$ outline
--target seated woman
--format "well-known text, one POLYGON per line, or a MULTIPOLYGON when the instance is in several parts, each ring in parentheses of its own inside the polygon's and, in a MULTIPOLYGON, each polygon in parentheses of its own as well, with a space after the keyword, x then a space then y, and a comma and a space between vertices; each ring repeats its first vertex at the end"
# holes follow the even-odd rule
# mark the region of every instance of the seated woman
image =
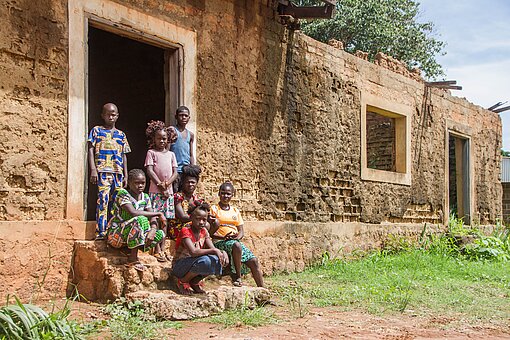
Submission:
POLYGON ((231 264, 231 268, 234 275, 234 280, 233 284, 236 286, 242 286, 241 274, 247 274, 249 269, 258 287, 263 287, 263 276, 257 259, 253 254, 241 241, 244 235, 243 220, 238 209, 229 204, 235 192, 235 188, 231 182, 225 182, 220 186, 218 195, 220 200, 218 205, 211 206, 211 215, 217 219, 217 223, 211 229, 211 233, 213 234, 214 244, 218 249, 226 251, 229 256, 231 264))
POLYGON ((138 261, 138 250, 141 249, 147 250, 152 248, 162 241, 165 236, 164 232, 158 228, 158 217, 162 227, 166 226, 166 219, 163 213, 152 211, 150 198, 144 191, 146 183, 146 177, 143 171, 139 169, 131 169, 128 174, 128 189, 120 188, 117 193, 113 209, 113 216, 109 222, 107 240, 108 244, 116 248, 120 248, 126 246, 131 249, 128 259, 128 265, 139 271, 143 271, 147 268, 138 261))
POLYGON ((191 221, 191 217, 187 212, 189 203, 199 199, 199 196, 195 192, 199 179, 201 171, 201 169, 199 165, 187 165, 182 168, 179 191, 174 194, 175 214, 175 218, 169 220, 168 235, 169 238, 175 240, 179 234, 180 230, 188 223, 191 221))
POLYGON ((210 207, 207 203, 198 200, 191 202, 187 211, 191 218, 191 225, 183 227, 180 231, 176 241, 176 254, 174 258, 173 269, 173 273, 178 279, 177 285, 181 294, 204 293, 202 279, 209 275, 221 275, 222 271, 222 267, 228 265, 228 257, 226 253, 214 247, 208 232, 206 228, 210 207))

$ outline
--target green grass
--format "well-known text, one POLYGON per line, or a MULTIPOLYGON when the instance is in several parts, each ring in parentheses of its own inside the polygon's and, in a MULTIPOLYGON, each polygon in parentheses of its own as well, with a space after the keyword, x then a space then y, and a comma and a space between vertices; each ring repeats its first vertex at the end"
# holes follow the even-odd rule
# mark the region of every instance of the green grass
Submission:
POLYGON ((313 306, 341 306, 347 308, 362 308, 372 313, 405 312, 421 315, 431 314, 454 315, 463 319, 506 323, 510 317, 510 280, 509 261, 474 261, 418 249, 413 249, 393 254, 378 252, 356 260, 331 260, 300 273, 276 276, 268 278, 271 286, 283 298, 299 295, 305 300, 302 304, 309 304, 313 306))
POLYGON ((262 306, 259 306, 251 309, 243 307, 233 310, 229 310, 217 315, 212 316, 202 321, 221 324, 225 328, 229 327, 248 326, 256 327, 276 323, 277 319, 271 311, 262 306))
POLYGON ((124 299, 120 299, 116 302, 108 305, 103 310, 111 317, 102 324, 109 332, 109 339, 129 340, 132 339, 162 339, 162 333, 170 329, 178 329, 182 327, 182 322, 162 321, 158 320, 152 315, 146 312, 142 307, 141 302, 137 301, 128 303, 124 299))

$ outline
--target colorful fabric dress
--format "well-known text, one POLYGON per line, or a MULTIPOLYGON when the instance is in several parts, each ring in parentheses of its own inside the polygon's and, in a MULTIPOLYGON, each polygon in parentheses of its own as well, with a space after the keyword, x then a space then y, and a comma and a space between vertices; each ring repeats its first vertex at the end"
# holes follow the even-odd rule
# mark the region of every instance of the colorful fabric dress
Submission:
POLYGON ((88 141, 94 149, 95 160, 95 164, 98 174, 98 196, 96 212, 97 230, 97 234, 102 236, 106 229, 108 221, 111 216, 111 208, 112 204, 115 200, 116 189, 122 187, 124 166, 123 156, 131 151, 125 133, 117 129, 106 129, 101 126, 96 126, 89 132, 88 141))
MULTIPOLYGON (((181 229, 185 226, 190 224, 190 222, 183 222, 178 219, 179 218, 175 218, 168 221, 168 238, 173 239, 171 240, 176 240, 179 234, 181 229)), ((186 215, 189 205, 189 201, 201 200, 197 194, 193 194, 190 200, 186 200, 184 195, 181 191, 174 194, 174 201, 175 207, 179 203, 181 203, 183 210, 186 215)))
MULTIPOLYGON (((231 232, 238 233, 238 229, 237 227, 244 224, 242 217, 239 210, 232 206, 227 210, 223 210, 217 205, 211 205, 211 215, 219 220, 219 228, 215 234, 223 237, 231 232)), ((235 267, 233 264, 232 249, 235 243, 239 243, 242 249, 241 262, 242 263, 241 270, 241 274, 246 274, 250 272, 249 268, 244 263, 256 257, 254 255, 240 240, 215 240, 214 243, 215 247, 226 252, 229 256, 232 272, 235 273, 235 267)))
MULTIPOLYGON (((167 181, 172 177, 174 168, 177 168, 177 162, 174 154, 172 151, 166 150, 162 152, 150 148, 147 153, 145 161, 145 167, 152 166, 155 173, 161 181, 167 181)), ((149 195, 151 199, 153 211, 162 212, 167 219, 174 219, 175 217, 174 198, 172 185, 169 186, 169 197, 165 197, 161 192, 159 187, 151 179, 149 190, 149 195)))
POLYGON ((114 205, 114 215, 110 221, 109 226, 107 240, 108 244, 116 248, 126 246, 131 249, 136 247, 143 246, 145 250, 150 249, 157 245, 165 236, 163 230, 158 230, 151 244, 146 244, 145 241, 151 229, 149 219, 144 216, 132 216, 122 207, 127 204, 132 204, 136 210, 146 210, 146 208, 151 207, 151 202, 149 197, 146 193, 142 193, 142 200, 135 199, 126 189, 119 189, 116 198, 114 205))
POLYGON ((198 239, 196 239, 191 227, 182 227, 176 240, 176 253, 174 257, 173 268, 172 270, 174 275, 179 278, 183 277, 190 271, 198 274, 203 277, 210 275, 222 275, 222 268, 219 259, 216 255, 205 255, 196 257, 192 257, 188 249, 182 243, 183 239, 188 238, 190 239, 196 248, 203 249, 205 245, 206 240, 210 238, 208 231, 205 228, 201 228, 198 239))

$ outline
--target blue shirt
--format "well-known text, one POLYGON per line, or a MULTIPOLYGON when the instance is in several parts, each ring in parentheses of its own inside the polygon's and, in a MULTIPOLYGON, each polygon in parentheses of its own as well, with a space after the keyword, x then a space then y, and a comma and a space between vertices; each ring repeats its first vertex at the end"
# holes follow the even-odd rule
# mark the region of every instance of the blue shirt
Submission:
POLYGON ((186 139, 183 138, 182 133, 178 129, 176 125, 175 130, 177 134, 177 138, 175 142, 171 145, 170 149, 175 155, 177 162, 178 167, 177 169, 178 173, 182 173, 182 166, 190 164, 190 154, 191 132, 187 129, 184 130, 187 132, 186 139))

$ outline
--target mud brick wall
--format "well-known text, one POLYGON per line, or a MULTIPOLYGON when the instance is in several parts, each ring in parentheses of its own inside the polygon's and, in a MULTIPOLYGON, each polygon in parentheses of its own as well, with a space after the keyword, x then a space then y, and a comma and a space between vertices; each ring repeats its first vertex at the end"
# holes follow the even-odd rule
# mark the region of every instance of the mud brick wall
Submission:
POLYGON ((395 136, 395 126, 394 119, 371 112, 367 111, 366 119, 367 131, 367 166, 370 168, 388 171, 396 171, 396 154, 395 149, 396 145, 395 136))
POLYGON ((0 5, 0 19, 3 24, 0 28, 0 213, 0 221, 25 220, 55 220, 63 218, 65 203, 66 166, 67 94, 67 76, 66 3, 45 0, 36 2, 22 0, 18 1, 3 1, 0 5))
MULTIPOLYGON (((237 188, 235 203, 240 207, 248 225, 272 225, 271 230, 248 229, 247 243, 260 258, 266 273, 278 270, 299 270, 319 257, 326 250, 377 245, 388 232, 412 233, 418 230, 387 223, 439 223, 444 219, 445 189, 445 129, 449 120, 468 127, 472 142, 474 208, 476 216, 482 223, 491 223, 501 215, 501 186, 499 182, 501 123, 499 116, 438 89, 433 89, 426 95, 423 83, 382 57, 377 65, 311 39, 298 32, 287 31, 279 22, 274 10, 275 1, 181 0, 118 0, 119 4, 197 32, 197 63, 196 103, 198 160, 204 169, 199 193, 215 201, 218 185, 225 180, 232 180, 237 188), (412 186, 360 180, 360 100, 362 91, 416 108, 411 119, 412 186)), ((67 150, 68 38, 67 0, 7 0, 0 4, 0 92, 0 220, 0 247, 0 273, 3 279, 0 295, 14 291, 27 295, 46 276, 46 291, 63 292, 71 260, 72 239, 77 236, 71 221, 65 221, 67 155, 74 150, 67 150), (37 233, 35 219, 45 223, 37 233)))

